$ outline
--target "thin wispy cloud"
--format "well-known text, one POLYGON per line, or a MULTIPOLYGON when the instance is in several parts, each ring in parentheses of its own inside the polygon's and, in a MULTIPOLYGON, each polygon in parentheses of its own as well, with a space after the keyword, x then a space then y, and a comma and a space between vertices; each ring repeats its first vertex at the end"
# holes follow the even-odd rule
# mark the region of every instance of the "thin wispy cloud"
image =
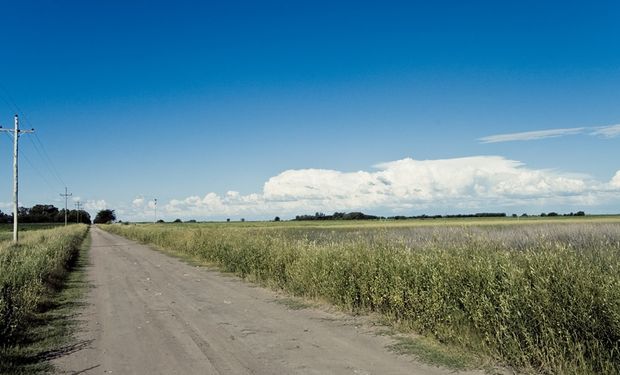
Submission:
POLYGON ((573 128, 553 129, 514 133, 493 135, 484 137, 477 139, 482 143, 494 143, 516 141, 526 141, 560 137, 568 135, 582 134, 586 128, 581 127, 579 128, 573 128))
POLYGON ((487 136, 477 139, 482 143, 494 143, 518 141, 528 141, 562 137, 572 135, 586 134, 592 136, 596 136, 604 138, 614 138, 620 135, 620 124, 616 125, 593 127, 565 128, 541 130, 515 133, 501 134, 487 136))
POLYGON ((620 135, 620 124, 616 124, 618 125, 605 126, 601 127, 597 127, 594 131, 590 133, 591 135, 600 136, 606 138, 612 138, 616 137, 620 135))

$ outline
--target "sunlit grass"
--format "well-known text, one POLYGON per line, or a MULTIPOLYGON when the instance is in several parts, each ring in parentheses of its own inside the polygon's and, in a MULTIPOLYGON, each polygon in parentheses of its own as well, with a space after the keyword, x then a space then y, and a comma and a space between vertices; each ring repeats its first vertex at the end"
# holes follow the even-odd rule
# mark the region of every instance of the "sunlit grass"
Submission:
POLYGON ((87 225, 74 225, 67 227, 62 227, 51 229, 27 231, 22 234, 19 246, 9 241, 0 242, 0 346, 12 345, 28 327, 33 314, 37 312, 46 298, 49 291, 57 289, 61 286, 68 271, 68 267, 75 258, 81 244, 88 229, 87 225))

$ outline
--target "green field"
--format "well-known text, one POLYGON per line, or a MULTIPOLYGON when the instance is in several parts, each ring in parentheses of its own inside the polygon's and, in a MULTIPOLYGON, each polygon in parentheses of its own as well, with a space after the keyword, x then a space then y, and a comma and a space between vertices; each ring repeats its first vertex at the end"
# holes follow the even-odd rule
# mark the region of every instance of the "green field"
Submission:
POLYGON ((620 217, 595 217, 456 219, 389 221, 329 221, 323 222, 152 224, 102 226, 106 230, 200 261, 215 264, 225 270, 295 295, 329 302, 355 312, 376 312, 399 328, 423 334, 438 341, 462 348, 518 370, 546 373, 620 374, 620 217))
MULTIPOLYGON (((50 308, 52 303, 64 286, 69 273, 77 258, 79 250, 88 230, 88 226, 80 224, 53 228, 45 225, 26 225, 21 228, 26 229, 20 236, 20 244, 15 246, 9 238, 13 238, 8 229, 1 233, 7 238, 0 242, 0 373, 24 372, 29 373, 40 370, 40 362, 46 358, 40 354, 57 349, 50 333, 56 328, 63 332, 62 327, 66 323, 64 315, 51 320, 46 318, 44 313, 50 308), (46 332, 36 335, 34 330, 46 332)), ((59 340, 66 339, 60 336, 59 340)))

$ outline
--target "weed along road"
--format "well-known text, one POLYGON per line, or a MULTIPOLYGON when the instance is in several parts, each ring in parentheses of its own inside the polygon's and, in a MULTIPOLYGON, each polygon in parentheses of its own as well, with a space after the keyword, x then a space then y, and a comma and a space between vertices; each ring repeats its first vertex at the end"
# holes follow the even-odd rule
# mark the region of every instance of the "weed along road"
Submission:
POLYGON ((92 286, 88 293, 86 304, 80 314, 81 326, 77 335, 78 349, 54 361, 60 373, 117 374, 446 374, 454 372, 418 363, 409 356, 395 354, 386 348, 393 340, 377 333, 363 319, 315 308, 300 308, 277 294, 234 277, 201 267, 193 266, 145 246, 93 227, 89 275, 92 286))

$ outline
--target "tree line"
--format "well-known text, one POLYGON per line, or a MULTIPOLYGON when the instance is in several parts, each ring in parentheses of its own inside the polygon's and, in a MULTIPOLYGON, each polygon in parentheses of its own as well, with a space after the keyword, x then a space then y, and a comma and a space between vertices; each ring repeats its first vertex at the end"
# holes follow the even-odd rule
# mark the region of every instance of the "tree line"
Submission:
POLYGON ((385 218, 381 217, 372 215, 368 215, 361 212, 352 212, 348 213, 340 212, 336 212, 332 215, 327 215, 323 213, 318 212, 313 215, 297 215, 294 220, 299 221, 324 220, 375 220, 385 218))
MULTIPOLYGON (((317 212, 313 215, 297 215, 293 221, 311 221, 334 220, 376 220, 380 219, 387 220, 429 219, 456 218, 482 218, 505 217, 508 215, 503 212, 485 212, 470 214, 429 215, 423 214, 422 215, 408 216, 402 215, 385 217, 383 216, 368 215, 361 212, 352 212, 348 213, 340 212, 336 212, 330 216, 320 212, 317 212)), ((566 216, 585 216, 585 211, 579 211, 575 213, 559 214, 555 212, 543 213, 540 214, 541 217, 566 216)), ((538 216, 534 215, 522 214, 521 217, 538 216)), ((274 221, 280 221, 280 217, 276 217, 274 221)), ((512 217, 517 217, 517 215, 513 213, 512 217)))
MULTIPOLYGON (((53 205, 42 204, 38 204, 31 207, 18 207, 18 221, 22 223, 64 223, 65 219, 65 210, 57 208, 53 205)), ((73 223, 80 222, 86 224, 91 224, 91 219, 90 215, 87 211, 81 210, 67 210, 67 221, 73 223)), ((13 223, 13 215, 0 211, 0 223, 13 223)))

